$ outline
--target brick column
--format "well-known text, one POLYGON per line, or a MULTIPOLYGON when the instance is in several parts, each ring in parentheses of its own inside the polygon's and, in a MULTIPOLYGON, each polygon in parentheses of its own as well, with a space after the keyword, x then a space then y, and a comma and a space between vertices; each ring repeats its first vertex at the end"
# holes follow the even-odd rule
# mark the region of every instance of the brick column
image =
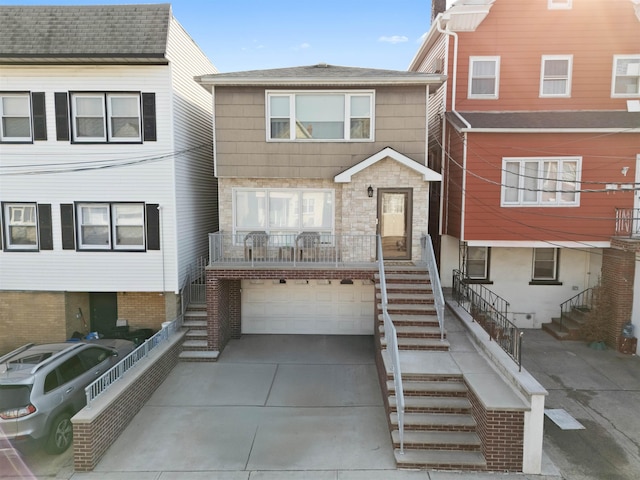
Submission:
POLYGON ((612 312, 607 334, 607 345, 616 348, 624 324, 631 319, 633 300, 635 269, 635 252, 637 245, 633 248, 629 248, 632 244, 612 242, 612 248, 604 249, 603 253, 602 274, 601 281, 604 292, 611 301, 612 312))
POLYGON ((213 276, 212 272, 208 271, 206 281, 207 322, 207 339, 208 349, 213 350, 219 350, 220 338, 220 327, 219 322, 220 314, 220 300, 221 280, 213 276))
POLYGON ((241 280, 235 280, 229 281, 230 287, 229 297, 230 309, 230 337, 236 339, 241 337, 241 280))

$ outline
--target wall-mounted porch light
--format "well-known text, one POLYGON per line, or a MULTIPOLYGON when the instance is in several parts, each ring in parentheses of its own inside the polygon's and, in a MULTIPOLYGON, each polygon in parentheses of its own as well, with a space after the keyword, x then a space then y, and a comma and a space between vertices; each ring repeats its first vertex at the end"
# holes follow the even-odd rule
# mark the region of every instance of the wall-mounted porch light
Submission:
POLYGON ((374 191, 371 185, 367 188, 367 193, 369 198, 372 198, 373 196, 374 191))

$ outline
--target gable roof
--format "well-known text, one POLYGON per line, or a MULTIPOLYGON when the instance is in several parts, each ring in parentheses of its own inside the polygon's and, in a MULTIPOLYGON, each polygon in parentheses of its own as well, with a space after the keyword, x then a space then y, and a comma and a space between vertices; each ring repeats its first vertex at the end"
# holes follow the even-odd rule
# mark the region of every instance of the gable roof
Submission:
POLYGON ((350 168, 335 176, 333 180, 337 183, 347 183, 351 182, 351 177, 383 159, 389 158, 405 166, 419 174, 423 175, 424 181, 442 181, 442 176, 438 173, 410 158, 398 152, 389 146, 379 152, 369 157, 350 168))
POLYGON ((143 5, 65 6, 0 6, 0 64, 39 64, 122 63, 146 63, 167 64, 165 57, 169 26, 172 17, 170 4, 143 5))
POLYGON ((421 72, 413 72, 353 67, 338 66, 322 63, 314 65, 284 68, 223 73, 200 76, 195 79, 206 88, 210 89, 214 86, 356 86, 379 85, 433 85, 434 89, 440 86, 447 77, 443 75, 429 74, 421 72))
POLYGON ((459 131, 481 132, 510 131, 529 131, 533 132, 552 131, 573 131, 577 132, 596 131, 609 131, 635 133, 640 132, 640 112, 616 111, 539 111, 535 112, 466 112, 446 113, 447 120, 459 131))

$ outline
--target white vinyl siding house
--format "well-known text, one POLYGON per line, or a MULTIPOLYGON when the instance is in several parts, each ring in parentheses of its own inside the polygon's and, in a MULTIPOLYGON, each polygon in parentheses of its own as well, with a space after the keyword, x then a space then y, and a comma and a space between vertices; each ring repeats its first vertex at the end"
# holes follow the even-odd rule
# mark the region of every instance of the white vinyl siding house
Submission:
MULTIPOLYGON (((76 7, 1 7, 0 58, 8 48, 36 49, 37 43, 12 45, 11 22, 23 22, 35 30, 51 21, 51 36, 57 36, 60 18, 86 27, 72 33, 88 36, 75 43, 82 44, 86 55, 67 60, 64 53, 29 62, 42 52, 29 50, 18 60, 4 63, 0 73, 0 99, 20 99, 17 105, 7 100, 0 149, 0 201, 2 205, 0 220, 0 296, 20 307, 27 296, 58 299, 47 315, 60 329, 45 332, 53 340, 61 340, 74 331, 91 326, 89 296, 103 293, 118 297, 118 312, 123 311, 130 323, 160 329, 161 322, 175 318, 178 294, 193 263, 208 253, 207 233, 217 230, 217 181, 213 176, 211 95, 195 82, 194 76, 216 72, 215 68, 173 17, 168 4, 76 7), (120 33, 105 37, 117 58, 110 62, 92 55, 95 40, 91 31, 109 27, 120 33), (33 226, 6 223, 15 205, 35 205, 36 220, 33 226), (24 107, 28 102, 29 128, 25 127, 24 107), (146 308, 133 308, 150 301, 148 318, 144 317, 146 308), (85 326, 75 318, 86 318, 85 326)), ((64 48, 68 33, 61 31, 59 48, 64 48)))

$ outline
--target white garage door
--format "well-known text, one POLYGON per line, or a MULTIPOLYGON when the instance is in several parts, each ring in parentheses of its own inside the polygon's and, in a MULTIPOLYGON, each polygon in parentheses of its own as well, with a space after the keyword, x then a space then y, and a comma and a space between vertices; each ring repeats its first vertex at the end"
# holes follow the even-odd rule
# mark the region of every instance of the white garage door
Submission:
POLYGON ((268 280, 243 280, 241 313, 242 319, 242 333, 249 334, 330 334, 353 335, 372 335, 374 331, 374 303, 375 293, 373 284, 363 280, 353 280, 353 284, 341 284, 339 280, 289 280, 285 283, 268 280))

